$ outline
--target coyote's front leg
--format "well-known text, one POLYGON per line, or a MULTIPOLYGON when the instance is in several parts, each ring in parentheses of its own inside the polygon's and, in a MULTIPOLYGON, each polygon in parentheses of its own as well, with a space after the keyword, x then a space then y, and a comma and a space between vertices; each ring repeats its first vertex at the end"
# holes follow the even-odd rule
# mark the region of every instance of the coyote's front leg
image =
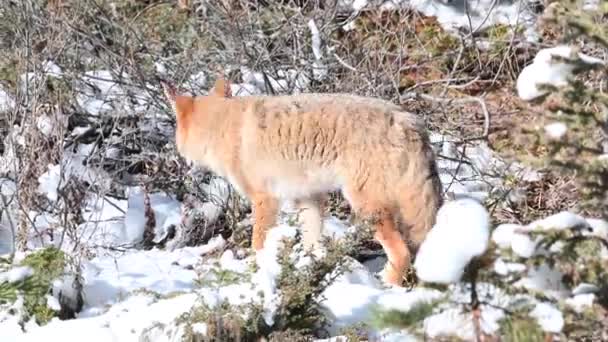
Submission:
POLYGON ((252 196, 252 208, 254 216, 254 220, 251 246, 257 252, 263 248, 267 233, 267 230, 276 224, 279 204, 277 198, 267 193, 257 193, 252 196))

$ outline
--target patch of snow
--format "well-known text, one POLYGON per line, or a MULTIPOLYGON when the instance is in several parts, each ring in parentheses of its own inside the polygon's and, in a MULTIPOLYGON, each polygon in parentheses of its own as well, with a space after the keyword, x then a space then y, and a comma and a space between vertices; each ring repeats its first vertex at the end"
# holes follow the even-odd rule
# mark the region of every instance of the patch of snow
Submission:
POLYGON ((531 231, 536 231, 540 230, 544 231, 555 230, 561 230, 572 229, 582 227, 587 227, 588 225, 587 221, 582 217, 576 214, 567 211, 563 211, 558 213, 533 222, 528 225, 525 229, 531 231))
POLYGON ((321 51, 321 42, 320 33, 318 28, 314 20, 310 19, 307 24, 309 29, 311 33, 313 56, 314 54, 315 60, 313 63, 313 75, 314 79, 318 81, 322 81, 326 77, 328 73, 327 68, 322 62, 323 55, 321 51))
POLYGON ((347 337, 343 335, 338 335, 340 336, 335 336, 323 339, 316 339, 312 341, 314 342, 349 342, 348 338, 347 337))
POLYGON ((544 127, 545 133, 548 137, 554 140, 561 140, 567 132, 568 128, 566 124, 562 122, 556 122, 548 124, 544 127))
POLYGON ((478 202, 472 199, 461 199, 445 203, 439 210, 435 225, 430 231, 419 249, 414 266, 418 277, 422 280, 429 282, 448 283, 458 281, 471 259, 484 253, 488 245, 489 239, 489 215, 486 209, 478 202))
POLYGON ((416 342, 420 340, 417 337, 404 331, 394 331, 391 329, 386 330, 388 331, 384 331, 374 335, 377 335, 379 341, 388 342, 416 342))
POLYGON ((165 65, 163 63, 156 61, 154 64, 155 69, 158 74, 162 74, 162 75, 166 74, 167 70, 165 65))
POLYGON ((587 218, 586 221, 589 226, 590 230, 589 232, 585 231, 582 233, 585 234, 590 235, 605 239, 608 239, 608 223, 606 220, 594 218, 587 218))
POLYGON ((12 110, 15 106, 15 102, 12 98, 4 89, 0 88, 0 112, 4 112, 12 110))
POLYGON ((234 258, 234 254, 232 250, 226 250, 222 255, 219 260, 221 269, 235 272, 240 273, 246 273, 247 269, 248 269, 247 265, 240 260, 234 258))
MULTIPOLYGON (((123 73, 115 77, 110 70, 89 70, 83 75, 76 85, 81 92, 75 97, 78 105, 90 114, 94 116, 98 116, 112 112, 113 110, 120 109, 120 111, 129 113, 145 111, 149 109, 151 100, 151 95, 147 92, 143 92, 130 86, 130 79, 129 75, 123 73)), ((155 87, 147 84, 146 86, 151 90, 155 87)))
POLYGON ((582 5, 583 10, 590 11, 594 11, 599 9, 600 0, 584 0, 583 3, 583 7, 582 5))
POLYGON ((39 184, 38 191, 43 194, 50 200, 54 202, 58 200, 59 191, 65 186, 70 177, 74 177, 77 179, 90 184, 97 184, 100 188, 105 189, 110 185, 110 178, 107 173, 99 168, 92 168, 88 166, 86 161, 96 147, 95 143, 86 145, 82 144, 78 145, 76 152, 69 150, 65 150, 60 164, 52 165, 48 165, 48 171, 42 174, 38 179, 39 184))
POLYGON ((253 275, 253 283, 260 288, 264 295, 264 317, 266 324, 272 326, 274 322, 273 316, 275 311, 278 306, 279 295, 276 286, 276 277, 280 274, 281 268, 278 262, 278 254, 283 244, 283 238, 294 238, 297 232, 295 228, 287 225, 280 225, 273 228, 268 231, 263 250, 259 251, 256 255, 256 261, 259 268, 257 272, 253 275))
POLYGON ((190 86, 195 89, 199 89, 204 88, 206 87, 208 83, 208 79, 207 74, 201 71, 197 73, 190 76, 189 81, 190 86))
POLYGON ((532 311, 531 311, 530 315, 537 320, 543 331, 554 333, 560 333, 564 325, 564 321, 563 317, 562 312, 553 305, 548 303, 538 303, 532 311))
POLYGON ((199 334, 203 336, 205 336, 207 335, 207 331, 208 329, 207 324, 203 323, 195 323, 192 325, 192 329, 194 333, 199 334))
POLYGON ((401 8, 410 8, 418 11, 427 16, 435 16, 442 27, 450 32, 456 33, 460 29, 478 31, 497 24, 513 26, 517 24, 523 25, 526 30, 526 37, 528 41, 535 41, 539 38, 535 28, 536 15, 527 5, 525 1, 513 1, 497 2, 490 0, 481 0, 473 1, 469 0, 457 1, 413 0, 383 0, 370 2, 369 0, 340 0, 339 5, 341 9, 348 9, 357 12, 366 7, 376 6, 382 10, 393 10, 401 8))
POLYGON ((516 234, 515 231, 522 228, 522 226, 517 224, 510 224, 502 224, 496 227, 493 231, 491 237, 492 241, 497 244, 501 248, 505 248, 510 247, 513 239, 513 235, 516 234))
POLYGON ((359 11, 368 5, 368 0, 353 0, 351 7, 356 11, 359 11))
POLYGON ((37 77, 36 73, 32 72, 27 72, 22 74, 21 74, 19 78, 19 84, 21 88, 21 90, 23 94, 27 94, 31 92, 31 89, 34 89, 35 85, 39 79, 39 77, 37 77))
POLYGON ((54 298, 60 298, 62 303, 67 307, 75 310, 78 306, 78 302, 79 298, 76 285, 76 279, 75 275, 71 274, 66 274, 52 281, 52 294, 54 298))
POLYGON ((46 303, 49 308, 54 311, 59 311, 61 310, 61 306, 59 302, 55 297, 50 295, 46 295, 46 303))
MULTIPOLYGON (((255 87, 255 89, 263 89, 267 93, 271 93, 266 82, 266 77, 267 78, 273 91, 277 93, 285 93, 289 90, 288 81, 284 79, 278 79, 273 77, 267 73, 265 78, 264 73, 260 72, 255 72, 247 67, 243 65, 240 69, 243 81, 245 83, 255 87)), ((257 95, 259 94, 252 91, 251 94, 243 94, 246 95, 257 95)), ((233 88, 233 95, 236 95, 233 88)))
POLYGON ((408 5, 428 16, 436 16, 439 23, 448 31, 454 31, 458 29, 474 30, 475 31, 489 27, 496 24, 513 25, 517 24, 522 25, 527 29, 526 35, 529 40, 535 40, 534 27, 535 15, 523 5, 523 1, 496 2, 491 0, 483 0, 471 1, 467 0, 455 2, 451 1, 442 2, 431 0, 410 0, 408 5))
POLYGON ((575 295, 581 294, 596 293, 601 289, 595 285, 586 283, 582 283, 578 285, 572 290, 572 294, 575 295))
POLYGON ((498 257, 494 263, 494 270, 497 274, 505 276, 511 273, 518 273, 523 272, 527 269, 525 264, 518 263, 506 262, 502 259, 498 257))
POLYGON ((17 337, 12 341, 19 342, 48 340, 65 342, 72 341, 82 341, 83 336, 87 336, 87 341, 113 341, 150 340, 177 341, 181 340, 183 332, 180 328, 175 326, 175 319, 190 309, 196 300, 196 294, 191 294, 180 295, 172 298, 155 301, 149 296, 141 295, 134 296, 110 308, 107 313, 98 316, 68 320, 61 320, 55 319, 44 326, 38 328, 28 329, 26 333, 17 337), (161 332, 154 327, 165 327, 161 332))
MULTIPOLYGON (((475 340, 475 334, 474 323, 472 317, 472 313, 458 308, 449 308, 438 314, 435 314, 424 319, 423 325, 425 333, 428 337, 433 338, 455 336, 467 341, 475 340)), ((504 317, 504 313, 500 309, 484 306, 481 310, 480 324, 483 332, 492 333, 498 329, 498 321, 504 317)))
POLYGON ((83 284, 84 306, 82 314, 88 316, 100 314, 104 311, 104 307, 118 302, 120 298, 140 289, 144 289, 166 295, 180 291, 191 291, 195 286, 195 282, 198 277, 197 273, 191 268, 180 265, 180 260, 193 258, 198 262, 202 262, 206 246, 187 247, 170 252, 161 250, 137 251, 130 252, 118 257, 105 256, 97 257, 83 263, 83 284))
POLYGON ((532 267, 528 270, 528 274, 524 277, 517 281, 514 285, 523 287, 529 290, 539 291, 554 298, 566 298, 570 292, 562 281, 563 277, 563 273, 556 269, 552 268, 544 262, 537 267, 532 267))
POLYGON ((4 282, 13 283, 20 282, 33 275, 33 269, 28 266, 17 266, 12 268, 7 271, 0 273, 0 283, 4 282))
POLYGON ((491 192, 503 188, 503 181, 501 177, 491 176, 508 174, 527 181, 535 181, 541 178, 538 172, 534 171, 529 168, 517 163, 507 163, 494 153, 486 143, 481 143, 471 146, 463 147, 462 144, 457 145, 457 141, 450 137, 431 132, 430 136, 433 147, 437 153, 444 155, 450 159, 439 157, 437 161, 438 172, 445 191, 452 194, 456 197, 472 197, 483 202, 491 192), (461 157, 469 163, 463 163, 459 161, 461 157))
POLYGON ((511 248, 515 254, 523 258, 529 258, 533 256, 536 252, 537 244, 531 237, 525 234, 517 233, 513 233, 511 243, 511 248))
MULTIPOLYGON (((446 294, 449 302, 440 304, 438 307, 439 311, 425 319, 423 325, 425 333, 430 337, 435 336, 457 336, 465 340, 474 340, 475 332, 472 313, 461 305, 470 302, 471 294, 470 287, 462 283, 449 285, 450 289, 446 294)), ((480 305, 481 316, 479 321, 482 332, 489 334, 495 334, 499 328, 499 321, 505 317, 505 313, 501 308, 510 307, 517 299, 494 285, 483 282, 477 283, 477 290, 479 299, 485 303, 480 305)))
POLYGON ((244 83, 237 84, 233 83, 230 84, 232 95, 235 96, 243 96, 262 95, 262 91, 259 88, 252 84, 244 83))
POLYGON ((53 133, 54 128, 54 124, 51 119, 48 115, 42 115, 36 119, 36 125, 39 131, 44 135, 48 137, 53 133))
MULTIPOLYGON (((16 196, 17 190, 17 186, 15 182, 7 178, 0 178, 0 255, 9 254, 13 252, 13 230, 15 227, 17 221, 16 212, 18 211, 17 206, 17 200, 16 196), (4 205, 4 201, 6 201, 6 206, 4 205)), ((0 157, 0 164, 2 160, 0 157)))
MULTIPOLYGON (((0 338, 4 341, 14 341, 23 334, 21 324, 23 314, 25 311, 24 302, 24 296, 18 295, 16 300, 12 303, 0 304, 0 338)), ((24 322, 24 329, 33 329, 39 326, 37 324, 34 317, 24 322)))
POLYGON ((56 64, 52 61, 48 60, 43 63, 42 68, 43 72, 47 75, 57 77, 61 77, 63 74, 62 69, 56 64))
POLYGON ((536 55, 532 63, 524 68, 518 77, 516 86, 519 97, 527 101, 532 100, 545 95, 548 91, 539 89, 539 85, 544 84, 549 84, 557 87, 561 87, 567 85, 567 81, 579 71, 574 63, 570 62, 571 57, 578 63, 582 63, 588 66, 595 66, 604 64, 602 60, 579 52, 575 52, 572 47, 564 45, 560 45, 555 47, 542 49, 536 55), (554 56, 560 57, 567 60, 555 60, 554 56))
MULTIPOLYGON (((155 220, 154 241, 157 242, 167 235, 170 226, 179 224, 181 219, 181 204, 169 195, 162 193, 149 193, 150 205, 154 213, 155 220)), ((126 243, 136 243, 142 240, 146 223, 144 203, 144 195, 143 190, 138 187, 129 188, 128 208, 124 219, 124 223, 127 228, 126 243)))
POLYGON ((572 297, 565 299, 565 303, 571 307, 578 313, 584 312, 583 311, 588 308, 592 308, 596 295, 592 293, 588 293, 586 294, 579 294, 572 297))
POLYGON ((61 181, 61 165, 48 165, 48 171, 44 173, 40 176, 38 180, 40 184, 38 188, 38 191, 45 194, 49 200, 53 201, 57 201, 58 197, 58 191, 59 185, 61 181))
POLYGON ((333 320, 329 330, 331 334, 337 334, 341 329, 360 322, 364 322, 370 319, 370 310, 372 306, 377 305, 383 309, 393 308, 406 311, 411 309, 414 304, 429 302, 442 297, 442 293, 438 290, 421 288, 414 288, 409 292, 402 288, 383 289, 379 286, 375 287, 363 284, 349 282, 350 277, 345 277, 331 284, 322 294, 327 299, 322 302, 322 305, 331 316, 333 320), (348 293, 348 297, 343 295, 348 293))

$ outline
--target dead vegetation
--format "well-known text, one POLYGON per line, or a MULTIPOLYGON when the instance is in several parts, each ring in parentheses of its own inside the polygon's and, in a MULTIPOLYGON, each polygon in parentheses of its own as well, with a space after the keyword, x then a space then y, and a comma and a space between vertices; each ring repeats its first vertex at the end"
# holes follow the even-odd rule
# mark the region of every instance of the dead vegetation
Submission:
MULTIPOLYGON (((436 19, 410 10, 382 11, 368 8, 355 15, 340 12, 333 1, 202 1, 5 0, 0 12, 0 86, 18 105, 0 115, 0 155, 12 152, 16 157, 0 175, 16 181, 19 216, 16 224, 18 250, 27 249, 25 242, 30 234, 54 236, 39 229, 29 212, 56 212, 62 218, 61 227, 69 227, 66 238, 78 244, 77 230, 82 219, 76 209, 85 199, 82 191, 92 189, 101 196, 125 200, 127 186, 142 186, 147 194, 162 191, 173 194, 187 204, 182 224, 159 242, 152 242, 157 236, 145 235, 145 248, 200 245, 219 233, 230 241, 231 246, 249 247, 250 226, 243 222, 249 213, 248 205, 234 195, 216 203, 222 208, 220 216, 211 221, 195 209, 212 200, 205 188, 212 176, 206 172, 197 173, 176 154, 173 138, 174 120, 161 97, 157 80, 168 77, 193 94, 205 94, 218 72, 237 83, 247 77, 247 71, 260 73, 264 81, 256 85, 267 94, 292 93, 305 86, 306 91, 351 93, 386 98, 426 118, 430 130, 452 137, 460 148, 483 142, 506 159, 532 162, 548 153, 533 133, 543 123, 536 110, 516 98, 513 84, 522 67, 530 62, 541 45, 525 42, 522 30, 501 25, 471 34, 446 32, 436 19), (62 185, 56 202, 37 195, 38 179, 53 164, 61 164, 63 154, 86 145, 90 153, 80 162, 109 176, 112 182, 101 183, 69 176, 62 185), (104 81, 116 82, 125 89, 109 98, 99 98, 104 81), (314 52, 311 21, 318 30, 322 48, 319 56, 314 52), (49 60, 63 71, 59 78, 43 71, 49 60), (95 98, 103 112, 94 114, 83 96, 95 98), (44 134, 39 126, 42 117, 54 123, 50 134, 44 134), (108 70, 103 74, 89 74, 90 70, 108 70), (22 79, 23 73, 31 73, 35 77, 22 79), (286 69, 295 77, 285 77, 286 69)), ((508 190, 517 191, 524 196, 515 202, 501 201, 492 212, 494 220, 525 223, 561 210, 575 208, 580 199, 572 176, 549 174, 537 182, 510 181, 508 190)), ((350 210, 339 194, 331 194, 328 211, 340 218, 350 218, 350 210)), ((559 38, 560 31, 545 25, 540 32, 546 45, 559 38)), ((362 258, 380 247, 371 244, 354 256, 362 258)), ((154 215, 149 213, 147 224, 154 227, 154 215)), ((513 321, 512 326, 526 323, 513 321)))

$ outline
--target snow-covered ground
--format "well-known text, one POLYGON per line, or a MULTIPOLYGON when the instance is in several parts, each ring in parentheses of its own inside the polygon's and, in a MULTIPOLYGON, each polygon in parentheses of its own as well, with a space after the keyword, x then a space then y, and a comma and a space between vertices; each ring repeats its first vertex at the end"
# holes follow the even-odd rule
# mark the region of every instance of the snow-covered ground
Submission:
MULTIPOLYGON (((234 305, 257 303, 263 307, 266 323, 271 325, 281 290, 276 288, 276 278, 280 271, 276 258, 283 238, 294 239, 297 229, 289 219, 289 206, 285 210, 278 226, 271 230, 264 251, 256 257, 241 249, 226 249, 226 242, 218 235, 203 246, 193 247, 142 250, 134 247, 143 237, 145 222, 144 195, 138 187, 126 189, 127 199, 121 200, 89 192, 82 210, 86 222, 80 224, 78 241, 93 257, 83 262, 83 307, 74 320, 55 319, 41 327, 33 321, 19 322, 23 301, 0 306, 0 337, 1 341, 80 340, 84 336, 96 341, 132 341, 146 339, 156 341, 179 341, 185 329, 178 317, 202 303, 211 308, 225 300, 234 305), (235 276, 228 282, 221 277, 223 271, 235 276)), ((531 170, 502 162, 486 145, 480 144, 466 151, 471 164, 463 164, 443 159, 438 162, 444 187, 458 197, 467 196, 478 199, 462 199, 447 202, 438 217, 437 227, 421 247, 416 266, 422 280, 449 283, 448 291, 442 291, 422 285, 410 291, 404 288, 390 288, 378 276, 383 257, 363 264, 350 259, 351 271, 341 276, 324 291, 322 304, 331 322, 329 332, 334 336, 341 336, 342 330, 359 323, 370 323, 372 307, 407 311, 418 304, 437 302, 433 313, 424 319, 419 331, 368 329, 369 336, 388 341, 417 341, 416 332, 431 337, 454 335, 471 340, 475 332, 473 316, 465 309, 471 295, 466 283, 459 282, 464 268, 471 258, 485 253, 491 238, 487 212, 477 200, 484 200, 500 189, 500 179, 488 175, 511 172, 521 177, 540 177, 531 170)), ((481 307, 481 329, 487 333, 496 332, 505 315, 501 308, 516 306, 523 300, 535 306, 531 313, 547 331, 559 331, 564 321, 561 312, 549 303, 541 302, 531 297, 508 295, 494 285, 482 283, 478 287, 479 296, 488 300, 481 307)), ((93 146, 79 145, 77 149, 65 153, 61 165, 51 165, 39 179, 38 191, 54 202, 68 175, 99 184, 109 181, 109 175, 82 164, 82 158, 91 153, 93 146)), ((574 294, 559 283, 559 274, 545 265, 529 271, 524 265, 497 259, 494 270, 498 274, 521 273, 519 285, 549 293, 580 308, 594 301, 588 293, 574 294)), ((179 224, 182 217, 182 204, 172 194, 152 193, 149 202, 155 215, 155 236, 164 237, 169 226, 179 224)), ((501 247, 510 248, 516 253, 523 248, 536 253, 533 243, 522 228, 515 225, 502 226, 492 232, 492 240, 501 247)), ((58 239, 62 232, 55 217, 47 213, 30 213, 40 229, 46 229, 56 235, 51 239, 48 233, 41 242, 39 235, 30 239, 30 248, 62 241, 61 249, 73 251, 77 241, 58 239)), ((588 221, 571 213, 530 224, 529 229, 548 226, 579 225, 588 221)), ((326 221, 326 233, 336 239, 342 238, 355 227, 330 216, 326 221)), ((68 276, 54 281, 49 306, 58 307, 58 293, 69 297, 72 283, 68 276)), ((446 137, 433 135, 434 146, 445 155, 457 159, 462 151, 446 137)), ((29 269, 15 267, 0 274, 0 281, 17 281, 28 274, 29 269)), ((216 178, 206 189, 217 197, 226 198, 226 183, 216 178)), ((218 206, 205 202, 204 211, 211 217, 217 217, 218 206)), ((4 179, 1 188, 6 195, 14 191, 14 184, 4 179)), ((606 234, 606 228, 598 221, 591 220, 598 234, 606 234)), ((309 262, 306 257, 296 255, 294 261, 301 267, 309 262)))
MULTIPOLYGON (((118 341, 180 341, 185 329, 181 316, 202 303, 212 308, 224 301, 236 306, 251 303, 262 305, 265 322, 271 326, 281 292, 275 284, 280 268, 276 257, 284 239, 294 239, 298 228, 291 221, 288 213, 282 213, 279 224, 270 231, 264 251, 256 256, 238 248, 228 248, 225 240, 218 235, 202 246, 143 250, 136 247, 143 237, 146 222, 144 195, 139 187, 126 188, 126 199, 118 199, 93 192, 87 193, 82 211, 85 221, 78 228, 78 237, 64 237, 58 218, 46 212, 31 212, 30 217, 42 235, 32 233, 28 246, 33 249, 53 243, 68 253, 79 247, 91 255, 82 262, 83 307, 74 320, 54 320, 40 327, 32 320, 22 322, 23 299, 0 305, 0 341, 118 341)), ((440 212, 436 228, 422 246, 415 266, 422 281, 447 283, 447 290, 439 290, 424 283, 411 290, 386 286, 377 275, 385 259, 379 258, 362 264, 350 259, 350 271, 342 275, 323 292, 323 307, 330 320, 329 332, 333 336, 342 335, 344 329, 359 323, 370 323, 372 307, 406 311, 421 303, 435 303, 433 310, 416 331, 367 328, 368 335, 387 341, 416 341, 420 332, 431 338, 450 335, 471 341, 475 335, 475 320, 467 308, 471 295, 468 283, 460 281, 465 267, 472 258, 484 254, 490 245, 524 259, 546 252, 537 247, 535 238, 529 233, 540 230, 585 228, 585 233, 608 238, 607 222, 565 212, 525 225, 503 223, 495 227, 490 225, 488 212, 479 202, 503 192, 502 176, 508 174, 526 180, 539 179, 540 175, 532 170, 500 160, 484 142, 467 147, 466 152, 450 137, 432 133, 432 140, 437 151, 450 159, 440 159, 438 163, 444 188, 458 199, 447 202, 440 212), (464 155, 469 163, 457 162, 464 155)), ((569 290, 562 282, 560 272, 545 263, 531 269, 520 261, 498 256, 492 266, 495 275, 518 278, 515 286, 540 292, 577 310, 582 310, 593 303, 597 289, 592 283, 569 290)), ((564 325, 563 313, 557 305, 528 295, 507 293, 493 284, 482 282, 476 287, 481 303, 480 329, 487 334, 496 333, 506 311, 526 305, 533 306, 529 314, 547 332, 560 332, 564 325)), ((95 145, 80 144, 74 149, 66 150, 59 164, 49 166, 38 180, 38 191, 54 203, 70 175, 107 189, 111 177, 101 169, 83 165, 83 159, 95 152, 95 145)), ((116 106, 126 106, 131 111, 141 111, 149 98, 143 95, 133 102, 124 102, 129 90, 116 83, 109 70, 92 70, 81 80, 99 90, 94 93, 85 85, 77 102, 91 115, 100 117, 116 106)), ((152 193, 149 199, 155 218, 154 235, 160 239, 167 235, 170 226, 180 224, 185 206, 170 193, 152 193)), ((536 83, 556 80, 563 83, 564 75, 552 76, 541 71, 553 70, 540 55, 521 75, 538 79, 523 79, 518 90, 524 99, 538 96, 536 83)), ((443 2, 409 1, 427 14, 439 13, 442 24, 470 25, 457 18, 458 7, 443 2)), ((12 253, 11 221, 15 218, 17 204, 13 203, 0 212, 0 254, 12 253)), ((232 85, 235 96, 264 93, 261 74, 242 67, 243 82, 232 85)), ((57 309, 60 297, 73 295, 70 275, 56 279, 48 299, 49 307, 57 309)), ((518 19, 518 2, 498 2, 495 12, 487 20, 510 23, 518 19)), ((31 269, 16 265, 25 256, 17 254, 15 264, 0 273, 0 282, 17 282, 31 274, 31 269)), ((355 227, 332 216, 325 221, 326 233, 336 239, 345 237, 355 227)), ((0 194, 8 199, 17 187, 10 179, 0 179, 0 194)), ((224 199, 226 184, 216 179, 207 190, 224 199)), ((208 217, 218 217, 219 206, 208 201, 202 208, 208 217)), ((15 104, 8 94, 0 89, 0 111, 15 104)), ((207 86, 206 74, 194 74, 189 81, 195 86, 207 86)), ((48 77, 61 77, 61 69, 49 61, 46 65, 48 77)), ((292 71, 286 71, 285 78, 305 87, 305 81, 292 71)), ((311 262, 305 255, 293 255, 294 261, 300 268, 311 262)), ((551 136, 565 135, 563 126, 546 128, 551 136)), ((5 167, 13 162, 12 148, 0 160, 5 167)), ((319 51, 314 51, 319 60, 317 78, 325 77, 319 51)), ((472 27, 487 25, 483 18, 472 16, 472 27)), ((356 9, 362 9, 368 2, 355 0, 350 4, 356 9)), ((286 80, 272 80, 273 87, 280 89, 286 80)), ((49 133, 49 124, 42 122, 37 128, 49 133)), ((478 6, 491 6, 495 1, 478 1, 478 6)), ((206 327, 200 322, 195 329, 203 335, 206 327)), ((312 33, 319 31, 312 20, 308 25, 312 33)))

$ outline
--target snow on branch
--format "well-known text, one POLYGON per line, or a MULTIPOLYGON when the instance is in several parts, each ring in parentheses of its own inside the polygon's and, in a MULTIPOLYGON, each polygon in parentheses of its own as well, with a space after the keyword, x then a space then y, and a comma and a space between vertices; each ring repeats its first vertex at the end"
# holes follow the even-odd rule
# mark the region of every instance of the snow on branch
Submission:
POLYGON ((541 49, 534 58, 533 63, 525 67, 520 74, 516 84, 518 96, 524 100, 528 101, 533 100, 547 94, 550 91, 544 86, 562 87, 566 85, 568 80, 575 75, 583 71, 605 65, 602 60, 579 52, 570 46, 561 45, 556 47, 541 49))
POLYGON ((465 268, 473 258, 481 255, 486 251, 489 240, 489 214, 482 204, 473 199, 466 198, 449 202, 443 205, 438 212, 436 224, 430 231, 419 249, 414 266, 418 277, 427 282, 450 283, 459 281, 463 274, 465 268))

